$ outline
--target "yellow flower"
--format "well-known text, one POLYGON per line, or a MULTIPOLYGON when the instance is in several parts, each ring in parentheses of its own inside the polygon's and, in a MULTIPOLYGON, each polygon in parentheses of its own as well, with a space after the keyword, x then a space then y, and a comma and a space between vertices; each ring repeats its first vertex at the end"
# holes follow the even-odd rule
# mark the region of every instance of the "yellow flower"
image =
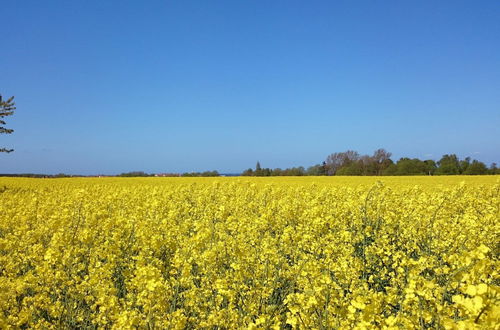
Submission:
POLYGON ((500 264, 492 250, 498 243, 498 209, 500 182, 494 177, 461 177, 404 177, 200 178, 89 179, 47 180, 0 178, 0 186, 9 186, 0 196, 0 328, 112 328, 117 329, 148 328, 222 328, 281 329, 288 325, 294 328, 385 329, 432 327, 452 329, 493 328, 498 324, 500 289, 495 281, 500 264))

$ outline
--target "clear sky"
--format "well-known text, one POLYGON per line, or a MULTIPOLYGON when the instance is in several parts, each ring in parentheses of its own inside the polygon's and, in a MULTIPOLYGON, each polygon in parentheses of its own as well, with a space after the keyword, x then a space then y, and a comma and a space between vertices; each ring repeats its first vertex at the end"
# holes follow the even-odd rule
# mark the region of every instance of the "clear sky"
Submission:
POLYGON ((444 153, 455 153, 461 157, 470 156, 488 163, 500 161, 500 1, 188 1, 50 1, 1 0, 2 26, 0 30, 0 93, 5 97, 15 95, 18 108, 14 116, 6 118, 7 126, 16 130, 12 135, 0 135, 0 147, 14 148, 16 152, 0 155, 0 173, 34 172, 38 173, 109 174, 135 170, 150 172, 183 172, 215 169, 221 172, 240 172, 260 161, 263 167, 309 166, 321 162, 332 152, 353 149, 368 154, 381 147, 391 151, 395 160, 402 156, 437 159, 444 153))

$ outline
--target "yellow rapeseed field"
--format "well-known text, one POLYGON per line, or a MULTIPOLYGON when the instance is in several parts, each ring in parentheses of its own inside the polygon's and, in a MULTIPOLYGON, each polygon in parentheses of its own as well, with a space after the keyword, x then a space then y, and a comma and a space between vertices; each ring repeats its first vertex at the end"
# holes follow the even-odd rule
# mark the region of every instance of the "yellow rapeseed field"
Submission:
POLYGON ((172 328, 176 329, 219 328, 382 329, 444 328, 449 329, 500 328, 499 233, 500 181, 494 176, 461 177, 408 177, 190 178, 0 179, 0 328, 172 328))

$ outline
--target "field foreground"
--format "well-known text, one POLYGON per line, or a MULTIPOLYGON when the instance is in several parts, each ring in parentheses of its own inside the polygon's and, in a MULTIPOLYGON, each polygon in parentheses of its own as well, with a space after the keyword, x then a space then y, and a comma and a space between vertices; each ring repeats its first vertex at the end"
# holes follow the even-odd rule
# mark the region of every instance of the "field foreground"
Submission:
POLYGON ((344 177, 264 178, 31 179, 0 178, 0 328, 38 327, 43 328, 338 328, 463 328, 496 328, 500 323, 499 232, 500 185, 497 176, 469 177, 450 177, 353 178, 344 177))

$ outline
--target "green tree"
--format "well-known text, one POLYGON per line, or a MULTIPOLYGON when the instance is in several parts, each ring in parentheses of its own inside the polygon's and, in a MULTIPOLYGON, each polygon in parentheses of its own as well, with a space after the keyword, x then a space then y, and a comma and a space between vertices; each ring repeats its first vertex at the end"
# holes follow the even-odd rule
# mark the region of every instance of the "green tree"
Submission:
POLYGON ((322 164, 319 169, 318 174, 319 175, 323 176, 327 175, 327 165, 325 161, 323 161, 322 164))
POLYGON ((493 175, 498 174, 500 174, 500 169, 498 168, 496 163, 492 163, 489 168, 488 173, 493 175))
POLYGON ((427 163, 416 158, 411 159, 406 157, 403 157, 398 160, 394 167, 390 166, 389 168, 391 172, 385 171, 384 174, 387 175, 428 175, 428 169, 429 165, 427 163))
POLYGON ((488 169, 486 165, 484 163, 477 160, 473 160, 472 162, 467 168, 464 172, 463 174, 468 175, 483 175, 488 173, 488 169))
POLYGON ((280 168, 275 168, 274 170, 273 168, 271 175, 274 176, 282 176, 283 174, 283 170, 280 168))
POLYGON ((426 175, 432 175, 435 173, 437 166, 435 161, 433 160, 424 160, 425 168, 426 175))
POLYGON ((393 163, 389 165, 383 170, 382 175, 391 176, 397 175, 398 166, 394 163, 393 163))
POLYGON ((253 176, 255 175, 254 172, 252 168, 250 168, 248 169, 244 171, 243 170, 242 176, 253 176))
POLYGON ((307 172, 306 170, 306 175, 315 176, 323 176, 327 175, 327 167, 326 162, 322 161, 324 162, 322 164, 318 164, 308 167, 307 172))
POLYGON ((460 174, 460 164, 458 158, 455 154, 451 154, 449 155, 447 154, 442 156, 442 157, 438 162, 438 167, 436 171, 437 176, 438 175, 456 175, 460 174))
MULTIPOLYGON (((2 119, 5 117, 10 116, 14 114, 14 110, 16 109, 14 100, 14 96, 11 97, 5 101, 3 99, 1 95, 0 96, 0 125, 6 125, 6 122, 2 119)), ((14 131, 12 129, 8 129, 2 126, 0 126, 0 134, 10 134, 14 131)), ((13 151, 13 149, 0 148, 0 152, 6 152, 8 153, 13 151)))
POLYGON ((343 166, 337 171, 336 175, 341 176, 359 176, 363 175, 363 165, 361 161, 355 161, 357 162, 352 162, 347 165, 343 166))
POLYGON ((263 175, 262 171, 263 172, 259 161, 257 161, 255 171, 254 170, 255 176, 261 176, 263 175))
POLYGON ((122 173, 116 176, 123 177, 144 177, 153 176, 152 174, 148 174, 142 171, 134 171, 130 172, 122 173))
POLYGON ((471 164, 471 159, 470 157, 466 157, 463 161, 462 159, 459 163, 459 166, 460 174, 466 174, 464 173, 468 170, 467 169, 471 164))

